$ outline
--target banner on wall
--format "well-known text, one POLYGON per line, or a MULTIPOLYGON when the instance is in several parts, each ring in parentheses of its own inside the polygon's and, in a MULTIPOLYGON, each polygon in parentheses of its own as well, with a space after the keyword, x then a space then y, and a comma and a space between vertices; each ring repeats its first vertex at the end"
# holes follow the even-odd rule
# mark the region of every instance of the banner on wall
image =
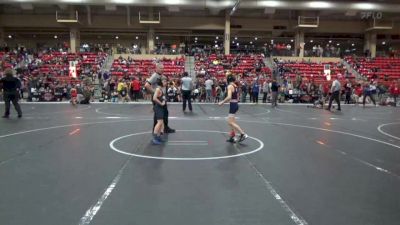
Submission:
POLYGON ((327 80, 330 81, 331 79, 331 73, 330 66, 329 64, 325 64, 324 67, 324 74, 327 80))
POLYGON ((76 78, 77 76, 77 68, 76 70, 77 65, 77 61, 69 61, 69 77, 76 78))

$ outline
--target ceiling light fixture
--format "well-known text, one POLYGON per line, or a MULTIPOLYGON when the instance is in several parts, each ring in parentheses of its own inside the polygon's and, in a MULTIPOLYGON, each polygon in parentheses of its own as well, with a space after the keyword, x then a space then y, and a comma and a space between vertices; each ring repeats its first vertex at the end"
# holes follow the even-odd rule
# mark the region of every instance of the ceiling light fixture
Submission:
POLYGON ((377 7, 377 5, 372 3, 355 3, 353 4, 352 4, 354 8, 364 10, 369 10, 376 9, 377 7))
POLYGON ((306 5, 308 5, 308 7, 313 8, 328 8, 332 7, 332 3, 328 2, 320 1, 316 1, 314 2, 310 2, 306 5))
POLYGON ((276 7, 282 5, 282 2, 273 0, 269 0, 265 1, 261 1, 258 3, 264 7, 276 7))

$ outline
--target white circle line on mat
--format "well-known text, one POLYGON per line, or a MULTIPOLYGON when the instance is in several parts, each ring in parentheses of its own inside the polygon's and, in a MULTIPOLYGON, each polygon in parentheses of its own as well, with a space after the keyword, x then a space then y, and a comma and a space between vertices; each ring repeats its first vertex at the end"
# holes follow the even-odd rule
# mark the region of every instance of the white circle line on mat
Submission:
MULTIPOLYGON (((233 155, 222 156, 212 157, 191 157, 186 158, 176 157, 164 157, 150 156, 126 152, 119 149, 114 146, 115 143, 120 140, 129 137, 152 133, 149 131, 145 131, 147 132, 142 132, 130 134, 119 137, 116 138, 109 143, 110 148, 114 151, 123 154, 136 157, 143 158, 151 159, 170 160, 190 161, 197 160, 206 160, 225 159, 229 158, 238 157, 255 153, 259 151, 264 148, 264 143, 260 140, 254 137, 249 136, 248 138, 254 140, 260 144, 261 145, 257 148, 253 150, 248 152, 240 153, 233 155)), ((221 133, 226 134, 227 132, 218 131, 206 130, 177 130, 177 132, 195 132, 216 133, 221 133)))
MULTIPOLYGON (((387 145, 395 148, 400 149, 400 146, 385 141, 367 137, 361 135, 348 132, 333 130, 323 128, 301 125, 293 124, 281 123, 262 121, 257 121, 243 120, 241 119, 238 121, 243 122, 260 124, 264 124, 279 125, 288 126, 318 130, 334 133, 337 133, 345 135, 352 136, 360 138, 387 145)), ((67 124, 56 126, 39 128, 30 130, 25 130, 13 133, 3 134, 5 135, 0 135, 0 139, 12 136, 37 132, 42 131, 68 127, 79 126, 98 124, 117 123, 128 122, 151 121, 154 119, 134 119, 132 120, 121 120, 109 121, 93 122, 81 123, 67 124)), ((207 119, 188 119, 180 117, 176 120, 195 121, 217 121, 219 120, 207 119)))
POLYGON ((390 123, 382 124, 377 127, 377 130, 381 133, 385 135, 395 139, 400 140, 400 137, 395 136, 388 133, 382 130, 382 127, 389 125, 400 124, 400 122, 393 122, 395 123, 390 123))

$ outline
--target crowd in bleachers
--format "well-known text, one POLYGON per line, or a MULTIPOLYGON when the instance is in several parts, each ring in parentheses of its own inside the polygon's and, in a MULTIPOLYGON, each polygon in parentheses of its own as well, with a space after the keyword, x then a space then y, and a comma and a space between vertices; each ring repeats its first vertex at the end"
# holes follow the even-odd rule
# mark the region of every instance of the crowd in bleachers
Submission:
MULTIPOLYGON (((251 102, 258 102, 259 97, 264 103, 270 99, 270 88, 273 76, 279 78, 280 84, 279 101, 284 102, 312 102, 327 94, 330 83, 323 71, 328 63, 332 80, 338 77, 343 86, 342 97, 348 103, 359 102, 368 90, 375 96, 378 103, 388 102, 383 97, 395 98, 399 95, 400 63, 400 58, 364 58, 346 57, 345 60, 367 80, 356 80, 355 76, 347 70, 345 66, 339 62, 316 63, 308 61, 288 61, 280 59, 274 59, 277 68, 272 71, 264 63, 265 56, 261 54, 232 54, 228 55, 200 52, 194 54, 195 60, 194 71, 197 79, 192 93, 194 101, 205 102, 214 102, 220 100, 225 96, 226 90, 225 76, 229 73, 237 77, 242 101, 246 101, 249 97, 251 102)), ((164 68, 164 73, 170 80, 167 95, 169 101, 181 101, 180 80, 185 69, 185 58, 140 60, 120 57, 114 60, 110 71, 102 71, 101 67, 105 62, 107 55, 104 51, 90 52, 83 52, 75 54, 49 50, 30 52, 24 49, 15 49, 0 52, 2 69, 13 68, 23 84, 22 93, 29 101, 49 101, 69 99, 69 92, 71 88, 78 88, 78 93, 93 96, 93 83, 96 77, 101 81, 101 100, 116 102, 142 99, 149 100, 150 96, 143 88, 145 81, 155 70, 156 64, 162 64, 164 68), (77 78, 71 78, 69 71, 69 61, 77 61, 77 78)))
POLYGON ((93 90, 92 84, 93 80, 100 72, 101 67, 106 60, 107 54, 103 52, 84 52, 75 54, 56 51, 49 51, 45 50, 37 52, 31 52, 23 48, 4 51, 0 52, 1 64, 2 69, 11 68, 15 71, 16 76, 20 79, 22 84, 21 95, 29 101, 60 101, 64 99, 69 99, 69 91, 72 87, 76 87, 82 93, 87 89, 93 90), (76 62, 76 78, 71 77, 69 66, 70 61, 76 62))
POLYGON ((363 76, 368 79, 379 79, 385 81, 390 81, 400 79, 400 58, 391 58, 377 57, 372 59, 364 57, 346 57, 345 60, 357 71, 363 76))
MULTIPOLYGON (((327 76, 324 72, 326 65, 329 65, 330 73, 330 79, 338 78, 342 85, 342 99, 347 103, 359 103, 363 101, 365 96, 369 96, 372 103, 381 104, 395 103, 398 95, 398 81, 393 79, 392 82, 388 82, 383 79, 376 79, 378 76, 366 76, 367 80, 357 80, 353 74, 346 70, 345 66, 341 63, 318 63, 303 61, 287 61, 280 59, 275 59, 277 73, 283 80, 282 93, 284 93, 286 99, 291 96, 294 102, 310 102, 314 101, 322 96, 327 96, 331 82, 332 81, 328 81, 327 76)), ((374 71, 379 71, 380 69, 373 67, 374 71)), ((361 67, 362 63, 358 65, 354 67, 361 67)), ((348 62, 350 63, 351 58, 347 58, 348 62)), ((379 64, 374 64, 372 65, 376 66, 379 64)))

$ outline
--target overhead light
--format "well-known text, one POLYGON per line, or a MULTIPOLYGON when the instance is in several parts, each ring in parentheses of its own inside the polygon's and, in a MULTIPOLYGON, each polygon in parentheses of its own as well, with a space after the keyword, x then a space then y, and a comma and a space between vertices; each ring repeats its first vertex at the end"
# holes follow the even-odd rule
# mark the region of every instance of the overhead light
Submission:
POLYGON ((218 44, 217 45, 216 43, 215 48, 218 48, 218 44))
POLYGON ((271 42, 272 43, 275 41, 272 39, 271 42))
POLYGON ((61 2, 70 3, 80 3, 83 1, 81 0, 61 0, 61 2))
POLYGON ((130 4, 134 3, 135 0, 112 0, 113 3, 122 4, 130 4))
POLYGON ((159 38, 157 35, 156 37, 157 41, 159 38))
POLYGON ((8 38, 11 39, 12 37, 12 35, 8 35, 8 38))
POLYGON ((386 42, 382 42, 382 45, 386 45, 386 42))
POLYGON ((355 3, 353 4, 354 8, 364 10, 369 10, 376 9, 377 7, 377 5, 372 3, 355 3))
POLYGON ((337 46, 340 46, 340 43, 337 43, 337 46))
POLYGON ((197 40, 193 41, 196 43, 197 43, 197 40))
POLYGON ((119 39, 119 36, 116 36, 115 39, 119 39))
POLYGON ((55 34, 54 39, 57 39, 59 37, 56 35, 55 34))
POLYGON ((216 39, 218 40, 219 38, 217 35, 216 39))
POLYGON ((237 46, 239 46, 239 43, 236 43, 237 46))
POLYGON ((139 39, 138 35, 137 37, 136 35, 136 40, 139 39))
POLYGON ((294 40, 292 39, 289 41, 294 42, 294 40))
POLYGON ((195 40, 198 40, 197 36, 196 38, 195 36, 195 40))
POLYGON ((353 44, 352 42, 352 46, 355 46, 354 42, 353 44))
POLYGON ((139 48, 137 47, 139 46, 135 44, 133 47, 135 49, 139 48))
POLYGON ((232 41, 232 44, 236 43, 234 42, 236 41, 232 41))
POLYGON ((267 0, 265 1, 260 1, 259 4, 264 7, 276 7, 281 5, 282 3, 283 2, 272 0, 267 0))
POLYGON ((313 8, 328 8, 332 7, 332 3, 328 2, 320 1, 314 1, 316 2, 311 2, 307 3, 308 7, 313 8))
POLYGON ((313 43, 313 40, 310 40, 310 43, 313 43))
POLYGON ((256 37, 253 39, 258 40, 258 38, 256 37))
POLYGON ((184 1, 182 0, 167 0, 169 1, 164 1, 166 4, 171 5, 178 5, 183 4, 184 1))
POLYGON ((329 40, 329 43, 332 43, 332 40, 329 40))
POLYGON ((250 44, 253 44, 252 40, 251 42, 250 40, 250 44))
POLYGON ((233 39, 237 40, 239 38, 236 37, 233 39))
POLYGON ((214 42, 217 43, 217 41, 214 42))

